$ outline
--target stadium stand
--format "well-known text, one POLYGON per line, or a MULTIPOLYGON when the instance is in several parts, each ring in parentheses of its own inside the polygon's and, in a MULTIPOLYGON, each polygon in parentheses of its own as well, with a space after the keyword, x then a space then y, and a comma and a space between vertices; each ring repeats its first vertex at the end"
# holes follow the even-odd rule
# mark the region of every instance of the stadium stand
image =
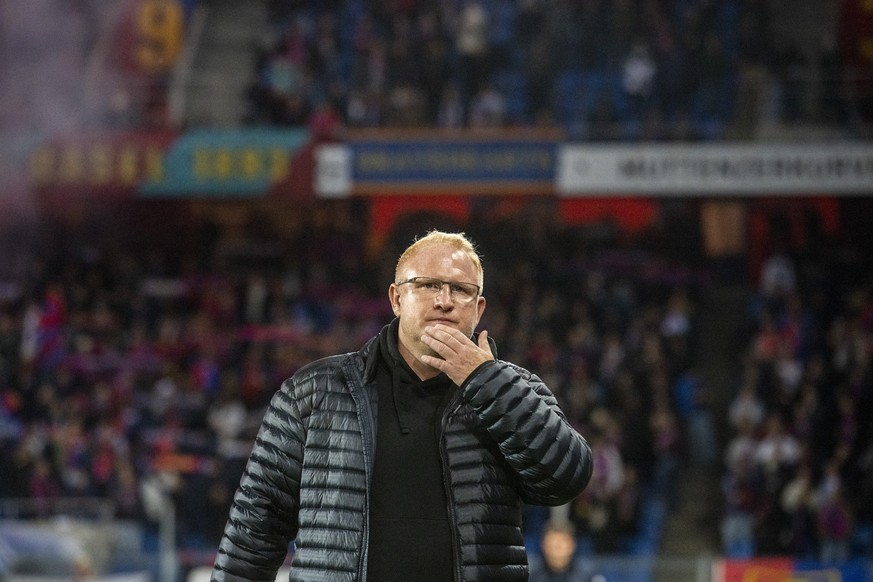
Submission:
MULTIPOLYGON (((156 575, 167 565, 154 562, 165 524, 155 506, 174 507, 179 579, 210 563, 265 404, 280 382, 313 358, 358 347, 392 317, 383 293, 391 260, 410 237, 434 226, 465 230, 479 245, 486 259, 487 327, 502 354, 541 373, 595 450, 595 480, 566 511, 578 531, 579 549, 607 579, 651 580, 671 514, 681 509, 688 466, 703 467, 704 482, 722 484, 708 501, 707 516, 718 514, 720 539, 712 550, 733 559, 776 554, 829 563, 873 555, 871 408, 869 251, 817 238, 755 247, 746 276, 759 285, 753 296, 741 296, 745 312, 711 313, 704 299, 720 281, 718 266, 705 261, 693 226, 680 221, 632 234, 609 222, 570 223, 557 218, 555 199, 533 201, 503 213, 498 200, 477 200, 466 220, 433 213, 406 213, 374 243, 365 203, 355 199, 314 202, 278 224, 252 210, 223 228, 200 219, 181 237, 183 213, 148 211, 149 225, 126 231, 111 218, 132 208, 107 199, 93 218, 81 207, 69 222, 55 216, 39 231, 9 227, 0 236, 0 512, 12 520, 49 523, 56 514, 110 516, 119 528, 95 537, 116 556, 90 563, 68 547, 58 554, 78 573, 119 573, 135 565, 156 575), (704 374, 723 321, 742 324, 738 351, 718 354, 730 364, 731 401, 719 407, 704 374)), ((110 19, 130 27, 133 2, 120 2, 108 16, 99 2, 73 2, 62 14, 73 29, 29 27, 2 41, 0 71, 29 79, 28 84, 0 86, 3 129, 159 129, 222 125, 281 128, 366 128, 549 127, 578 142, 711 141, 758 137, 772 124, 820 123, 840 138, 870 136, 872 81, 839 57, 834 39, 804 43, 778 16, 779 1, 643 0, 299 1, 263 0, 242 19, 238 2, 204 0, 180 4, 189 27, 201 11, 212 11, 205 51, 231 37, 245 56, 231 61, 201 56, 205 82, 186 88, 190 108, 174 108, 169 70, 110 68, 105 77, 89 74, 88 63, 107 52, 99 26, 110 19), (31 32, 65 57, 46 69, 7 58, 31 32), (94 101, 68 103, 87 80, 94 101), (59 89, 66 101, 41 105, 59 89), (207 80, 224 66, 227 79, 207 80), (240 94, 214 96, 229 86, 240 94)), ((525 514, 527 547, 535 554, 545 509, 528 507, 525 514)), ((54 546, 58 539, 0 530, 0 550, 16 535, 33 546, 54 546)), ((843 217, 863 222, 870 205, 847 206, 843 217)), ((172 31, 162 28, 173 58, 186 58, 172 31)), ((14 565, 14 552, 0 552, 0 578, 14 565)), ((14 23, 17 3, 3 3, 3 20, 14 23)), ((115 53, 133 54, 123 34, 115 53)))
MULTIPOLYGON (((353 226, 353 205, 335 206, 319 225, 289 242, 296 252, 270 255, 253 266, 251 255, 228 256, 222 239, 190 256, 136 255, 127 250, 90 244, 40 248, 18 290, 5 298, 2 311, 3 452, 0 456, 4 498, 29 501, 6 507, 20 518, 48 516, 54 502, 68 497, 108 499, 118 518, 142 521, 147 533, 146 546, 157 542, 138 482, 160 475, 175 503, 183 563, 191 568, 208 559, 223 528, 227 507, 267 400, 283 378, 314 357, 354 348, 391 317, 379 291, 384 256, 368 259, 354 253, 365 246, 362 229, 353 226), (208 257, 206 270, 190 264, 197 253, 208 257)), ((507 356, 536 368, 555 387, 573 423, 590 436, 598 466, 594 485, 569 509, 588 551, 652 555, 657 549, 675 469, 686 442, 672 384, 688 370, 694 292, 706 275, 638 248, 593 250, 583 258, 574 251, 584 244, 585 230, 540 224, 519 247, 506 243, 505 233, 520 231, 513 217, 508 222, 456 224, 478 239, 489 264, 487 326, 507 356), (661 265, 642 274, 634 267, 642 262, 661 265), (506 254, 508 248, 526 248, 527 252, 506 254)), ((395 242, 434 220, 428 216, 398 223, 395 242)), ((533 547, 541 510, 531 507, 529 536, 533 547)), ((238 245, 258 257, 257 238, 238 245)))
POLYGON ((800 121, 833 124, 852 135, 869 125, 869 89, 844 91, 857 73, 831 36, 809 42, 814 30, 832 15, 803 2, 793 15, 796 31, 783 28, 778 3, 737 0, 670 2, 469 1, 460 3, 424 1, 367 4, 350 0, 328 3, 270 2, 271 42, 265 44, 251 84, 248 123, 300 124, 300 116, 325 101, 338 109, 349 126, 436 126, 443 99, 459 91, 465 125, 471 123, 472 104, 484 86, 492 86, 504 101, 502 114, 492 122, 502 126, 555 124, 567 130, 570 139, 601 140, 750 138, 758 131, 744 117, 754 116, 753 125, 800 121), (610 111, 608 132, 596 127, 605 107, 610 111))
POLYGON ((730 555, 787 554, 818 559, 826 563, 870 555, 873 526, 870 513, 871 445, 870 425, 860 417, 873 398, 870 381, 871 288, 868 276, 841 271, 830 256, 811 245, 812 253, 793 251, 783 239, 773 250, 760 269, 758 290, 748 302, 747 329, 735 379, 736 391, 728 408, 732 435, 726 447, 724 482, 726 508, 723 526, 725 552, 730 555))

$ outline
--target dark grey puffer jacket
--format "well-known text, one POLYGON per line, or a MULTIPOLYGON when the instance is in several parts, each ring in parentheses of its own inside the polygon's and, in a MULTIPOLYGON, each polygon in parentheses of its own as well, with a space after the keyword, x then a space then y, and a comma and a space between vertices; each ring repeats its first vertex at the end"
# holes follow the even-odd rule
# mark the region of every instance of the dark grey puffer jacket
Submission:
MULTIPOLYGON (((262 424, 232 506, 212 574, 212 581, 253 580, 272 582, 286 555, 289 541, 296 540, 290 576, 290 581, 366 581, 368 538, 368 491, 374 458, 376 391, 370 384, 374 375, 378 338, 373 338, 361 351, 322 359, 300 369, 274 396, 262 424)), ((467 380, 449 404, 443 422, 442 454, 455 534, 456 581, 524 581, 529 576, 521 528, 522 502, 539 505, 560 505, 576 497, 588 483, 592 470, 590 446, 566 421, 550 391, 535 374, 499 359, 482 365, 467 380)))

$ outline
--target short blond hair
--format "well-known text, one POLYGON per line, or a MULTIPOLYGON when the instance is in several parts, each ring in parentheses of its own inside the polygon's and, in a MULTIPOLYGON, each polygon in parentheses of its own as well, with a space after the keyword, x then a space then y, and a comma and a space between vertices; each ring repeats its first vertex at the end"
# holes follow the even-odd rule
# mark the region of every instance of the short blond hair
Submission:
POLYGON ((484 287, 484 273, 481 258, 473 242, 462 232, 453 233, 436 230, 431 230, 425 236, 418 238, 401 253, 395 269, 395 279, 396 281, 402 268, 419 250, 426 246, 436 244, 446 244, 467 254, 474 264, 478 274, 477 281, 481 291, 484 287))

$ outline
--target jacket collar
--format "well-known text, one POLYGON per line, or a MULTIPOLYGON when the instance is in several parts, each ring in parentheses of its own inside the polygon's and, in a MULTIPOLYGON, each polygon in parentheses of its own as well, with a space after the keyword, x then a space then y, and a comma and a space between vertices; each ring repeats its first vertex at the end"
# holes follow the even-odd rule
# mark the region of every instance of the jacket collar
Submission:
POLYGON ((364 362, 364 383, 371 383, 375 377, 377 367, 380 356, 379 339, 380 335, 388 332, 390 324, 384 326, 380 333, 371 338, 361 349, 359 353, 364 362))

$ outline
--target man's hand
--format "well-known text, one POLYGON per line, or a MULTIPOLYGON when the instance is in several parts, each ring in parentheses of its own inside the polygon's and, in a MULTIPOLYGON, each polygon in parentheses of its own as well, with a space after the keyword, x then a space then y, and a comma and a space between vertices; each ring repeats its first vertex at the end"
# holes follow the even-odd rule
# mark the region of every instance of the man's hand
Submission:
POLYGON ((444 372, 459 387, 479 365, 494 358, 487 340, 487 331, 482 331, 478 337, 478 345, 460 331, 454 328, 441 324, 426 327, 422 336, 422 341, 437 353, 440 357, 421 355, 421 361, 425 364, 444 372))

